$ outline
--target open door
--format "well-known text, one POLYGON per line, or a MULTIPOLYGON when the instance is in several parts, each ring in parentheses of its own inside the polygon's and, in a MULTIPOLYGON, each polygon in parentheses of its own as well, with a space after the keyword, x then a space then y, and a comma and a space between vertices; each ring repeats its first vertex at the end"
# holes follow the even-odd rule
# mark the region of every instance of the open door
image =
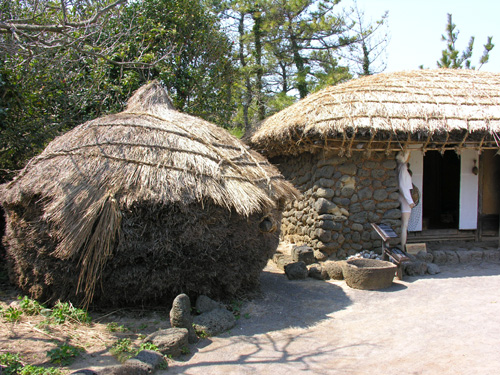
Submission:
POLYGON ((423 190, 423 229, 458 229, 459 225, 460 211, 460 157, 453 151, 445 151, 443 155, 438 151, 427 151, 424 157, 423 190))

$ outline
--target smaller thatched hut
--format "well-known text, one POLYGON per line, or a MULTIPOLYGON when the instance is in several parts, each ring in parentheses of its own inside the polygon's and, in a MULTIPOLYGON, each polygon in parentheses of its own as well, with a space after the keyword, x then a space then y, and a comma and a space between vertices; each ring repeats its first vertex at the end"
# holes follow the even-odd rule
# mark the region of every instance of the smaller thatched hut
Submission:
POLYGON ((348 256, 361 250, 380 248, 380 240, 369 223, 387 223, 399 232, 401 225, 396 153, 405 150, 411 151, 410 168, 413 172, 413 183, 423 193, 420 202, 411 212, 409 241, 480 238, 487 233, 498 234, 498 220, 500 209, 500 157, 496 156, 500 148, 500 74, 456 69, 437 69, 379 74, 349 81, 317 92, 265 120, 249 140, 251 146, 267 156, 304 195, 285 209, 281 236, 288 242, 313 246, 318 258, 348 256))
POLYGON ((203 120, 175 111, 165 91, 156 81, 139 89, 129 101, 125 111, 88 122, 57 138, 37 157, 31 160, 14 180, 0 187, 0 200, 6 212, 6 234, 4 240, 7 249, 11 280, 32 297, 47 302, 70 300, 76 304, 127 305, 168 303, 181 292, 191 295, 205 294, 215 298, 230 298, 254 290, 258 285, 260 272, 278 245, 281 211, 286 200, 296 195, 296 191, 267 160, 222 129, 203 120))

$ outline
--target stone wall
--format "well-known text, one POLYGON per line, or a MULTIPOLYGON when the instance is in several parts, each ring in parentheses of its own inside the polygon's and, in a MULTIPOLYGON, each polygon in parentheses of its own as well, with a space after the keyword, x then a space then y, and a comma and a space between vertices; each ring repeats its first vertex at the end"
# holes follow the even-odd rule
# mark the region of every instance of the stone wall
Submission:
POLYGON ((281 233, 283 240, 294 244, 311 246, 315 251, 315 256, 318 260, 333 259, 342 259, 363 250, 380 250, 381 241, 369 223, 387 223, 399 234, 401 223, 401 214, 398 198, 397 164, 393 153, 388 156, 382 152, 373 152, 369 158, 362 152, 356 152, 349 158, 326 152, 315 154, 305 153, 298 156, 280 157, 271 160, 281 171, 285 177, 293 183, 303 195, 302 199, 290 203, 283 214, 281 233))

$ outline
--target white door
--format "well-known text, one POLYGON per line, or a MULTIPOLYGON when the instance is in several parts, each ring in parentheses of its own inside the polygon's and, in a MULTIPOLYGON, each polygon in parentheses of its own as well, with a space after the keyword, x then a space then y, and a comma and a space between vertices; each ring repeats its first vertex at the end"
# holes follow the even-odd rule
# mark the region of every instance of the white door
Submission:
POLYGON ((479 157, 477 151, 468 149, 461 152, 461 166, 460 189, 459 223, 459 230, 470 230, 477 229, 478 205, 478 175, 473 173, 474 166, 479 167, 478 162, 479 157))

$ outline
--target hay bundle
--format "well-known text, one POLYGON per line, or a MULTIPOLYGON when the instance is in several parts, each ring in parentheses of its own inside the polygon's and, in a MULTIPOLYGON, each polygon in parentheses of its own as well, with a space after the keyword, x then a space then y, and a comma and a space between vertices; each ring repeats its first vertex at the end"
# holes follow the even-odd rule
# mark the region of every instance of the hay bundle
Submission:
POLYGON ((13 181, 0 187, 0 200, 6 212, 7 229, 4 241, 8 250, 11 280, 32 297, 45 301, 70 300, 78 304, 123 305, 168 302, 179 293, 206 294, 216 298, 229 297, 252 290, 257 286, 260 272, 278 244, 281 204, 297 193, 266 160, 222 129, 205 121, 175 111, 165 91, 156 81, 139 89, 129 101, 125 111, 85 123, 51 142, 41 155, 31 160, 13 181))

